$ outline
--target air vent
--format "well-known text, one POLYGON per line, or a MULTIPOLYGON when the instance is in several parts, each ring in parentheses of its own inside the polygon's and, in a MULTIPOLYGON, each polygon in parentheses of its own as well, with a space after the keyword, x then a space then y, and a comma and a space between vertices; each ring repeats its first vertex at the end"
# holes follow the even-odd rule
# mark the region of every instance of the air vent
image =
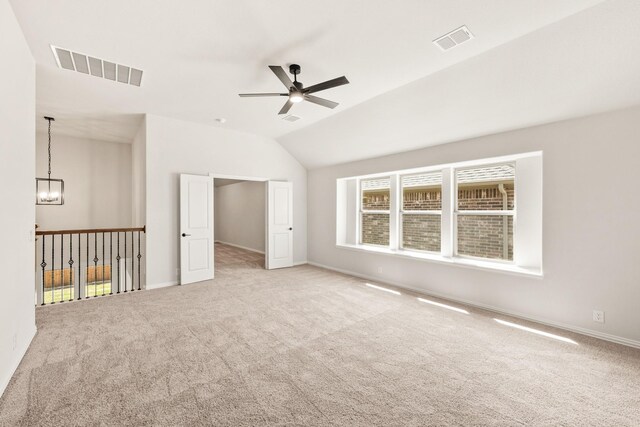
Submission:
POLYGON ((433 43, 441 49, 442 51, 446 51, 452 48, 470 40, 474 38, 473 34, 469 30, 465 25, 459 28, 434 40, 433 43))
POLYGON ((283 116, 283 120, 291 122, 294 122, 301 119, 302 118, 294 115, 288 115, 284 117, 283 116))
POLYGON ((93 76, 136 86, 141 86, 143 71, 127 66, 100 59, 51 45, 51 48, 58 66, 64 69, 92 75, 93 76))

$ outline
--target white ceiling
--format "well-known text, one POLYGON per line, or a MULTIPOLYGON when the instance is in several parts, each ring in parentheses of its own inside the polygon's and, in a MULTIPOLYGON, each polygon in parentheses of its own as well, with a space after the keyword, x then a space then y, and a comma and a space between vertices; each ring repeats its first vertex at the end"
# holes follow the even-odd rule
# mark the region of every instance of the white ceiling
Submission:
POLYGON ((221 178, 214 178, 214 186, 216 187, 220 187, 224 186, 231 185, 243 182, 247 182, 244 180, 233 179, 221 178))
POLYGON ((48 122, 42 117, 47 116, 52 116, 56 119, 52 124, 52 135, 64 135, 95 140, 124 143, 131 143, 142 123, 144 114, 87 114, 80 112, 75 112, 55 106, 38 105, 36 128, 37 133, 47 133, 48 122))
MULTIPOLYGON (((67 118, 56 125, 61 133, 90 133, 92 138, 130 141, 136 132, 140 114, 150 113, 236 129, 272 137, 279 137, 324 119, 332 120, 349 113, 350 108, 393 89, 461 62, 593 6, 602 0, 405 0, 398 2, 383 0, 326 0, 321 2, 284 0, 195 0, 176 2, 145 0, 113 0, 100 2, 72 0, 10 0, 37 63, 37 111, 39 116, 50 115, 67 118), (302 66, 301 81, 308 85, 343 75, 348 77, 352 84, 322 92, 317 95, 342 103, 335 111, 305 103, 295 106, 290 112, 303 118, 294 123, 281 120, 277 113, 283 103, 282 98, 241 99, 236 95, 241 92, 281 91, 282 86, 266 65, 285 65, 294 62, 302 66), (51 44, 144 70, 143 86, 139 88, 57 68, 50 48, 51 44), (475 39, 444 54, 430 40, 464 24, 476 35, 475 39), (84 117, 95 121, 83 130, 79 123, 84 117), (224 125, 214 122, 219 116, 228 119, 224 125)), ((302 155, 288 144, 288 148, 307 165, 315 165, 306 159, 313 156, 313 144, 304 147, 310 151, 302 155)))
POLYGON ((610 0, 480 55, 387 93, 293 133, 278 138, 279 142, 308 169, 386 155, 453 141, 639 105, 640 99, 640 0, 610 0))

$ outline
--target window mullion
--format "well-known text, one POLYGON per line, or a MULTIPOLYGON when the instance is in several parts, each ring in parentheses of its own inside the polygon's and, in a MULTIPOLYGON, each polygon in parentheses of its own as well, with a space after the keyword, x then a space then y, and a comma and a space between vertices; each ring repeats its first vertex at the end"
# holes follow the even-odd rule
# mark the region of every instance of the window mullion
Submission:
POLYGON ((363 244, 361 231, 362 227, 362 218, 363 220, 362 211, 362 198, 361 179, 358 177, 356 185, 356 196, 357 200, 355 206, 357 218, 355 230, 356 235, 354 241, 358 244, 363 244))
POLYGON ((400 219, 399 211, 401 207, 401 203, 400 199, 401 195, 399 188, 400 183, 399 176, 396 174, 390 176, 390 193, 389 226, 389 248, 396 251, 399 247, 400 231, 399 227, 400 219))
POLYGON ((441 228, 441 255, 445 257, 452 257, 454 252, 454 245, 455 237, 454 228, 455 220, 454 215, 455 191, 454 172, 452 168, 446 168, 442 170, 442 187, 441 191, 442 203, 441 228))

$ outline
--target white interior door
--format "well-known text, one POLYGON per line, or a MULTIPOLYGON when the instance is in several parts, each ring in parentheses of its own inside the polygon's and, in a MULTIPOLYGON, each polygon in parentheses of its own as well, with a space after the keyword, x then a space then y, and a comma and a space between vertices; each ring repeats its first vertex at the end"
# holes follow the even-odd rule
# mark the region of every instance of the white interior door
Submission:
POLYGON ((289 267, 293 266, 293 200, 292 183, 288 182, 269 181, 267 195, 267 237, 266 268, 271 269, 289 267))
POLYGON ((182 285, 195 282, 212 279, 214 275, 214 252, 213 189, 213 179, 207 176, 180 174, 180 281, 182 285))

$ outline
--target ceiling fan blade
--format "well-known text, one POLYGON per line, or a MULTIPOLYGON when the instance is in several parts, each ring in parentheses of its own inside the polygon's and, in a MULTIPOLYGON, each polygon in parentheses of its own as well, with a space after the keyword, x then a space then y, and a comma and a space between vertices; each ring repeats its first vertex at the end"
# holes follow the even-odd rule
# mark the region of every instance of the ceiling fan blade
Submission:
POLYGON ((247 94, 239 94, 240 97, 260 97, 279 96, 288 96, 288 94, 284 93, 251 93, 247 94))
POLYGON ((285 71, 281 66, 277 66, 271 65, 269 67, 272 71, 285 86, 288 89, 292 87, 293 83, 285 71))
POLYGON ((303 92, 306 93, 312 93, 343 85, 350 83, 345 76, 344 76, 313 85, 304 89, 303 92))
POLYGON ((311 95, 304 95, 304 99, 307 101, 332 109, 338 106, 340 104, 335 102, 311 95))
POLYGON ((293 105, 293 104, 289 99, 278 113, 280 115, 288 113, 288 112, 293 105))

